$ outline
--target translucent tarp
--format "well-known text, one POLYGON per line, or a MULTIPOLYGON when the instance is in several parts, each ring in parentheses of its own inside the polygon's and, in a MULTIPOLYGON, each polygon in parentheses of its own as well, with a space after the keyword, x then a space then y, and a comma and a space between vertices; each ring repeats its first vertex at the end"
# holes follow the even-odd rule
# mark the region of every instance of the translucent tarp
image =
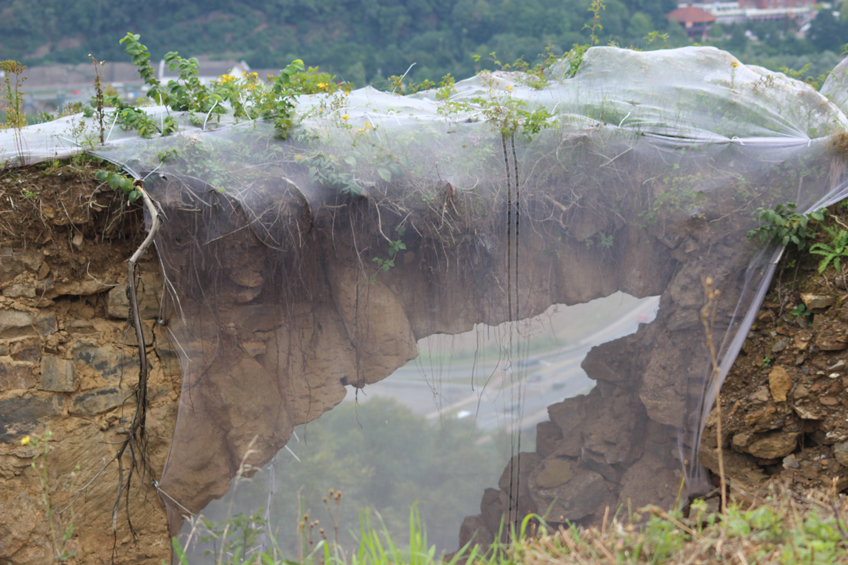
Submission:
MULTIPOLYGON (((147 141, 113 131, 96 153, 142 176, 164 219, 156 243, 166 281, 163 323, 182 364, 183 384, 177 425, 160 489, 175 534, 200 514, 219 520, 239 514, 271 521, 256 545, 276 537, 289 553, 295 551, 299 515, 305 510, 328 532, 334 528, 320 497, 331 488, 344 491, 342 536, 362 505, 379 510, 391 531, 401 531, 415 499, 441 550, 451 551, 470 538, 492 542, 502 521, 514 522, 529 512, 546 513, 550 521, 599 521, 606 506, 673 503, 683 475, 690 493, 705 488, 695 456, 703 423, 715 396, 701 315, 707 276, 722 290, 712 332, 721 349, 722 376, 735 358, 770 279, 778 251, 746 238, 756 208, 790 202, 807 211, 844 197, 848 119, 840 108, 806 85, 760 68, 748 67, 713 47, 641 52, 605 47, 588 50, 574 78, 565 78, 569 60, 553 66, 547 84, 519 74, 489 73, 456 84, 455 90, 401 97, 366 88, 349 94, 301 97, 298 110, 303 119, 285 142, 277 139, 271 124, 182 115, 179 133, 147 141), (539 133, 526 133, 533 110, 546 108, 539 133), (223 501, 241 467, 250 481, 223 501)), ((32 158, 48 158, 62 146, 51 133, 68 125, 67 119, 25 131, 32 158)))

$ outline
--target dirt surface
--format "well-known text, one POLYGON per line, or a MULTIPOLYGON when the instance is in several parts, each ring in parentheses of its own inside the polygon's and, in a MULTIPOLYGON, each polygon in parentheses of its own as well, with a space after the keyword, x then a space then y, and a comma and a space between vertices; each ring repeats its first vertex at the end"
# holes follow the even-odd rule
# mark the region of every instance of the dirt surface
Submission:
POLYGON ((134 249, 143 237, 142 217, 138 206, 128 207, 125 197, 94 179, 95 171, 104 165, 93 159, 52 165, 44 163, 21 169, 0 170, 0 238, 6 246, 22 249, 37 247, 46 256, 50 256, 55 281, 70 280, 84 275, 86 269, 101 270, 116 263, 115 258, 127 250, 134 249), (80 242, 84 240, 111 244, 83 250, 80 242))
MULTIPOLYGON (((778 271, 740 353, 721 390, 722 432, 727 476, 747 488, 759 488, 776 479, 784 481, 797 491, 820 487, 842 491, 848 488, 848 289, 844 278, 831 264, 821 275, 818 268, 822 256, 788 249, 778 266, 778 271)), ((700 459, 713 473, 718 473, 716 425, 718 415, 715 408, 708 419, 700 459)), ((845 229, 845 208, 835 205, 825 223, 835 229, 845 229)), ((828 234, 820 230, 817 241, 828 242, 828 234)))

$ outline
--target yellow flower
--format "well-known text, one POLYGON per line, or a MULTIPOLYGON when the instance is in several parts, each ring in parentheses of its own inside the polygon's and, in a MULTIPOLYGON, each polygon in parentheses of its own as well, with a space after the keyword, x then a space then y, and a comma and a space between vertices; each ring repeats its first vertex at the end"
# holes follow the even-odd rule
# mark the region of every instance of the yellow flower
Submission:
POLYGON ((349 116, 347 115, 343 115, 342 118, 344 120, 348 120, 349 118, 349 116))
POLYGON ((31 441, 31 437, 29 436, 25 436, 25 437, 21 439, 21 445, 28 445, 31 441))
POLYGON ((509 85, 508 85, 504 88, 508 91, 510 91, 514 89, 509 85))
POLYGON ((733 66, 734 68, 739 66, 739 63, 737 61, 733 61, 731 64, 732 68, 733 66))
POLYGON ((364 123, 366 124, 364 124, 366 128, 367 128, 371 127, 370 123, 366 122, 364 123))
POLYGON ((317 87, 320 89, 325 90, 329 89, 328 88, 327 84, 323 83, 317 83, 317 87))

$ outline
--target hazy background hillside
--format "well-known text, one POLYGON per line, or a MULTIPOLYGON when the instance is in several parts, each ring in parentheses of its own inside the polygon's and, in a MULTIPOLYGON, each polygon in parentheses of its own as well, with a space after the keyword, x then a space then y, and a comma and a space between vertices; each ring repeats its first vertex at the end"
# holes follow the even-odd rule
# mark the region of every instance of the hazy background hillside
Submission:
MULTIPOLYGON (((477 69, 471 55, 495 52, 502 61, 521 57, 532 63, 550 44, 557 55, 588 39, 584 24, 591 19, 588 0, 249 0, 238 3, 210 0, 149 0, 142 2, 31 0, 8 0, 0 5, 0 59, 17 59, 30 66, 54 63, 88 63, 87 54, 113 61, 130 61, 117 42, 127 31, 141 34, 155 61, 173 49, 185 56, 209 55, 229 59, 244 59, 252 68, 280 68, 296 57, 360 86, 404 73, 411 63, 417 63, 410 74, 417 80, 438 79, 447 72, 464 79, 477 69)), ((792 20, 715 26, 711 33, 711 43, 733 52, 745 62, 777 67, 801 68, 809 62, 812 76, 832 68, 848 35, 848 17, 836 18, 831 12, 845 7, 838 4, 814 20, 804 39, 797 37, 792 20)), ((677 23, 669 24, 664 15, 677 7, 677 0, 605 0, 601 45, 612 41, 621 46, 647 47, 644 37, 653 30, 668 34, 668 47, 690 43, 677 23)), ((650 48, 665 46, 658 40, 650 48)))

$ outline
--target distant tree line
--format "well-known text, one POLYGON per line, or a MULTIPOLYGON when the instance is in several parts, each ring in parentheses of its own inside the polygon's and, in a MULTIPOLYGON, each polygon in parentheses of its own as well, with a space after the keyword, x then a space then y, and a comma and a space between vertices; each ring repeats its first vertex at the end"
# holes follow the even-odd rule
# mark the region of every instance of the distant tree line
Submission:
MULTIPOLYGON (((156 60, 172 49, 187 57, 204 54, 225 58, 245 59, 253 68, 281 68, 298 57, 359 86, 369 83, 379 84, 391 75, 401 75, 415 62, 410 74, 416 80, 437 80, 448 72, 459 78, 471 76, 493 51, 502 62, 521 58, 532 64, 548 45, 558 54, 587 41, 590 0, 247 0, 237 3, 220 0, 149 0, 145 2, 119 3, 102 0, 76 0, 70 3, 57 0, 13 0, 0 10, 0 58, 18 59, 27 64, 88 62, 87 54, 113 61, 127 59, 117 41, 128 31, 140 34, 156 60), (476 54, 483 57, 478 64, 471 57, 476 54)), ((848 25, 826 12, 816 18, 806 40, 797 38, 790 20, 758 24, 723 26, 710 42, 740 55, 744 61, 794 65, 797 57, 808 57, 829 51, 834 58, 848 37, 848 25), (744 29, 756 29, 757 42, 749 41, 744 29)), ((665 14, 677 7, 677 0, 605 0, 601 18, 600 43, 639 48, 677 47, 689 43, 679 24, 667 22, 665 14), (668 36, 649 45, 645 38, 652 30, 668 36)))

